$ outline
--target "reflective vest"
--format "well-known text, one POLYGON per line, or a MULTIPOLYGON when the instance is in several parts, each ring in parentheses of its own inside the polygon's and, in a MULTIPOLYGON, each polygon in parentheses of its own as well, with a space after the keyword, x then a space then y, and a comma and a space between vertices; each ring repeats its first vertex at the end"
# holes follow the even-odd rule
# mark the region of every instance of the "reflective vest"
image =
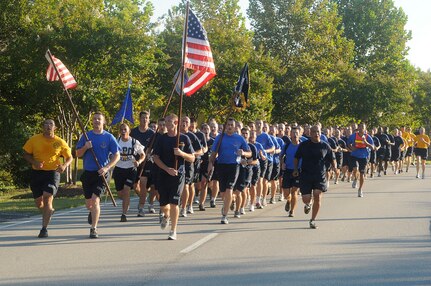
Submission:
POLYGON ((367 146, 364 142, 366 134, 365 136, 364 134, 364 138, 359 135, 358 132, 357 132, 355 136, 355 148, 362 149, 367 147, 367 146))

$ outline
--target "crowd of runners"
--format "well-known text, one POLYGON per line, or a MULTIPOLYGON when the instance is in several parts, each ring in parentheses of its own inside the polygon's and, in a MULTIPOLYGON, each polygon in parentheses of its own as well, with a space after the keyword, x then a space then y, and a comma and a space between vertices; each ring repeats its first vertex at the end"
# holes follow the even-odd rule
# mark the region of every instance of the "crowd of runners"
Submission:
MULTIPOLYGON (((120 136, 116 138, 104 129, 105 117, 100 112, 93 115, 93 129, 87 133, 89 141, 82 137, 76 146, 76 155, 84 159, 84 170, 81 179, 89 213, 90 238, 98 238, 97 226, 100 214, 100 197, 105 188, 101 176, 109 177, 109 170, 113 169, 112 176, 118 196, 122 202, 120 222, 126 222, 130 204, 130 193, 132 188, 139 197, 137 216, 142 217, 149 213, 156 213, 155 202, 160 205, 160 225, 162 229, 170 228, 168 239, 173 240, 177 239, 177 226, 179 218, 186 218, 198 211, 205 211, 207 207, 216 208, 216 200, 221 200, 221 224, 229 224, 228 214, 231 209, 234 219, 253 211, 283 200, 288 217, 294 217, 298 204, 298 197, 302 198, 305 214, 311 213, 308 227, 315 229, 322 196, 328 189, 331 183, 348 182, 356 189, 358 197, 364 197, 365 179, 393 174, 411 173, 419 179, 425 179, 425 166, 430 140, 423 127, 413 133, 409 126, 391 129, 384 127, 369 128, 363 123, 342 127, 322 127, 320 123, 314 125, 290 123, 270 124, 261 120, 243 123, 230 118, 223 124, 219 124, 213 119, 199 126, 195 119, 186 116, 180 119, 172 114, 155 122, 150 120, 150 112, 142 111, 139 116, 139 125, 132 129, 124 122, 120 127, 120 136), (98 168, 88 149, 93 149, 102 168, 98 168), (178 128, 181 134, 177 139, 178 128)), ((34 135, 24 146, 25 158, 33 167, 31 188, 37 205, 43 212, 42 228, 38 237, 48 237, 47 227, 54 211, 52 201, 59 184, 59 175, 72 161, 71 153, 65 142, 54 134, 56 124, 51 120, 45 120, 42 134, 34 135)))

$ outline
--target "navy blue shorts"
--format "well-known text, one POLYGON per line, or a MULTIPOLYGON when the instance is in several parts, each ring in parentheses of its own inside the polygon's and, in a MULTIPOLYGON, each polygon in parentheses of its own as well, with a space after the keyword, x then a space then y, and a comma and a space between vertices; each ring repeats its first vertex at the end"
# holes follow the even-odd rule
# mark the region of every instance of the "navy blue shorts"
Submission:
POLYGON ((224 193, 226 189, 233 189, 237 180, 239 172, 239 165, 237 164, 218 164, 217 173, 219 184, 219 191, 224 193))

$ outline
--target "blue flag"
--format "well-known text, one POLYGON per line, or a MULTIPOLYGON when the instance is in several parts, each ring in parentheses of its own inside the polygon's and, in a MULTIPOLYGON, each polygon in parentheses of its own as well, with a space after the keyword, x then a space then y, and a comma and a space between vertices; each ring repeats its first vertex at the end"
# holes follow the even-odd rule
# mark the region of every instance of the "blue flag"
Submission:
POLYGON ((131 87, 132 81, 129 81, 128 88, 126 94, 126 96, 122 104, 120 109, 115 116, 111 124, 112 125, 119 123, 123 121, 126 119, 132 123, 133 124, 134 124, 133 115, 133 110, 131 94, 131 87))

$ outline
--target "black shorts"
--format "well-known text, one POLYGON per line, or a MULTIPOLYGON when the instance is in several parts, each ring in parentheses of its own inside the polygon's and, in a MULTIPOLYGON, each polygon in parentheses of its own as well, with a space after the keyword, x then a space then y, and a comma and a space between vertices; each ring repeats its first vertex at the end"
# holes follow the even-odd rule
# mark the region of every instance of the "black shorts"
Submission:
POLYGON ((294 187, 299 188, 300 186, 300 176, 294 177, 293 175, 293 171, 292 169, 288 169, 284 171, 282 183, 282 188, 284 189, 288 189, 294 187))
POLYGON ((373 151, 373 149, 370 153, 370 155, 369 162, 373 164, 377 163, 377 155, 376 151, 373 151))
MULTIPOLYGON (((98 174, 98 171, 87 171, 85 169, 80 178, 80 180, 81 180, 85 198, 87 199, 91 199, 92 195, 93 194, 94 194, 98 197, 105 192, 105 185, 104 185, 102 177, 98 174)), ((109 173, 105 174, 105 178, 107 178, 109 173)))
POLYGON ((343 154, 341 153, 335 153, 336 163, 336 167, 337 169, 341 169, 343 161, 343 154))
POLYGON ((160 206, 165 206, 171 204, 178 205, 184 186, 185 180, 185 176, 182 172, 177 176, 172 176, 162 170, 159 170, 157 178, 157 184, 159 196, 159 200, 160 206))
POLYGON ((273 165, 272 170, 271 177, 270 175, 270 180, 278 180, 279 176, 280 176, 280 172, 281 168, 280 162, 276 163, 275 160, 272 165, 273 165))
POLYGON ((217 161, 214 164, 213 168, 213 172, 211 177, 211 181, 218 181, 218 169, 219 169, 217 161))
POLYGON ((60 181, 60 173, 55 171, 35 170, 31 170, 31 179, 30 186, 34 199, 38 198, 42 196, 44 192, 50 193, 54 196, 56 195, 60 181))
POLYGON ((192 184, 194 179, 194 165, 193 163, 185 162, 185 184, 188 185, 192 184))
POLYGON ((235 191, 239 191, 242 192, 247 187, 246 180, 247 172, 246 167, 240 166, 238 175, 234 188, 235 191))
POLYGON ((395 150, 392 150, 391 159, 391 161, 399 161, 401 158, 401 153, 399 149, 395 150))
POLYGON ((351 157, 350 153, 348 152, 347 152, 343 153, 342 167, 349 166, 350 157, 351 157))
POLYGON ((263 178, 267 180, 268 181, 272 180, 271 179, 272 172, 273 166, 273 162, 268 161, 268 162, 265 174, 264 174, 263 178))
POLYGON ((117 191, 119 191, 123 190, 124 186, 129 186, 127 187, 133 188, 134 183, 137 175, 137 171, 136 168, 129 168, 125 169, 123 168, 115 167, 113 171, 113 178, 115 182, 115 186, 117 191))
POLYGON ((408 147, 406 152, 405 157, 411 157, 413 154, 413 147, 408 147))
POLYGON ((261 178, 264 178, 268 167, 268 160, 260 160, 259 158, 259 164, 260 170, 259 174, 261 178))
POLYGON ((416 157, 420 157, 424 160, 426 160, 428 155, 427 153, 428 153, 426 148, 414 148, 414 152, 416 156, 416 157))
POLYGON ((327 192, 327 188, 326 177, 324 176, 319 176, 307 174, 303 174, 305 173, 303 171, 300 176, 300 186, 301 194, 304 195, 309 195, 311 194, 313 190, 319 190, 323 192, 327 192))
POLYGON ((252 170, 251 185, 255 186, 257 183, 260 177, 260 167, 258 166, 253 166, 252 170))
POLYGON ((202 160, 200 158, 196 158, 194 163, 194 168, 193 177, 192 179, 193 183, 196 183, 201 181, 201 175, 200 170, 202 166, 202 160))
POLYGON ((201 163, 199 174, 199 177, 200 181, 205 177, 206 179, 208 175, 207 172, 209 162, 205 160, 201 163))
POLYGON ((359 168, 358 169, 361 174, 363 174, 365 173, 367 162, 368 164, 367 158, 359 158, 352 156, 351 156, 350 160, 349 171, 352 171, 354 167, 355 168, 359 168))
POLYGON ((235 185, 239 172, 239 165, 237 164, 218 164, 218 171, 219 191, 224 193, 226 189, 233 189, 235 185))
POLYGON ((388 148, 387 150, 386 148, 383 159, 385 161, 390 161, 392 156, 392 153, 390 148, 388 148))

